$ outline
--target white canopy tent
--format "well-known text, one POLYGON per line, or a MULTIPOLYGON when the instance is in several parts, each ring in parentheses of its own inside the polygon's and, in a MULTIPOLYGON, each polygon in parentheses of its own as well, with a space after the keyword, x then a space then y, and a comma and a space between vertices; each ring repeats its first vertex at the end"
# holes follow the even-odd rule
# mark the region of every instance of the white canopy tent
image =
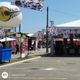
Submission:
POLYGON ((74 21, 73 21, 66 23, 54 26, 57 28, 62 29, 80 29, 80 20, 76 20, 74 21))
POLYGON ((75 33, 76 30, 78 34, 79 32, 80 34, 80 20, 76 20, 74 21, 68 22, 63 24, 57 25, 55 25, 55 27, 57 31, 57 33, 61 33, 59 34, 64 33, 62 34, 67 33, 75 33))
POLYGON ((17 40, 13 38, 5 37, 7 38, 0 39, 0 42, 11 41, 17 40))
POLYGON ((28 33, 27 36, 32 37, 36 37, 36 34, 34 33, 28 33))
POLYGON ((27 36, 31 37, 35 35, 33 33, 29 33, 28 32, 27 36))

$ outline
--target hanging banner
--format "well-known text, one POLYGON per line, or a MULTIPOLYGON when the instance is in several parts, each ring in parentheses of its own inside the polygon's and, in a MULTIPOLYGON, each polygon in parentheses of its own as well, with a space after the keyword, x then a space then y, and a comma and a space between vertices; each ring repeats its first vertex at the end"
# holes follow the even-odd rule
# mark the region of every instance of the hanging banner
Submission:
POLYGON ((28 8, 35 10, 41 10, 43 8, 43 4, 44 0, 12 0, 12 4, 14 4, 21 7, 28 8))

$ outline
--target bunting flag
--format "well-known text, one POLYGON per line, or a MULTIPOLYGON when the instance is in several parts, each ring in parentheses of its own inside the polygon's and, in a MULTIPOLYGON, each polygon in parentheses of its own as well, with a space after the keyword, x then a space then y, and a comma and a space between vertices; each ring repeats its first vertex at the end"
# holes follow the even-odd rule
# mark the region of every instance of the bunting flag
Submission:
POLYGON ((18 6, 31 9, 36 10, 41 10, 43 7, 44 0, 12 0, 12 4, 14 4, 18 6))
POLYGON ((48 27, 48 33, 51 34, 57 35, 57 28, 55 27, 48 27))

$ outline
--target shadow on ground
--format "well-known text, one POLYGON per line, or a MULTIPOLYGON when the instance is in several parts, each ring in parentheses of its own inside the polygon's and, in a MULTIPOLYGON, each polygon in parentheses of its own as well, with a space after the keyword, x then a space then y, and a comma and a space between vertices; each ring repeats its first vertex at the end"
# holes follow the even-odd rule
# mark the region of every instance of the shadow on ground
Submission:
POLYGON ((10 63, 9 61, 1 62, 0 60, 0 66, 3 65, 10 63))
POLYGON ((39 56, 44 57, 80 57, 80 54, 71 54, 63 55, 59 55, 53 54, 53 55, 49 53, 47 53, 39 56))

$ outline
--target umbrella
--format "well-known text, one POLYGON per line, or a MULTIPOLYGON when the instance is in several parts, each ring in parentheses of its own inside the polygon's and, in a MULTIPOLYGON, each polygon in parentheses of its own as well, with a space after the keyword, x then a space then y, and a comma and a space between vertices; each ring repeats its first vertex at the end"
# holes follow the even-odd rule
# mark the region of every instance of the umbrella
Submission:
POLYGON ((17 40, 13 38, 5 37, 7 38, 0 39, 0 42, 11 41, 17 40))

